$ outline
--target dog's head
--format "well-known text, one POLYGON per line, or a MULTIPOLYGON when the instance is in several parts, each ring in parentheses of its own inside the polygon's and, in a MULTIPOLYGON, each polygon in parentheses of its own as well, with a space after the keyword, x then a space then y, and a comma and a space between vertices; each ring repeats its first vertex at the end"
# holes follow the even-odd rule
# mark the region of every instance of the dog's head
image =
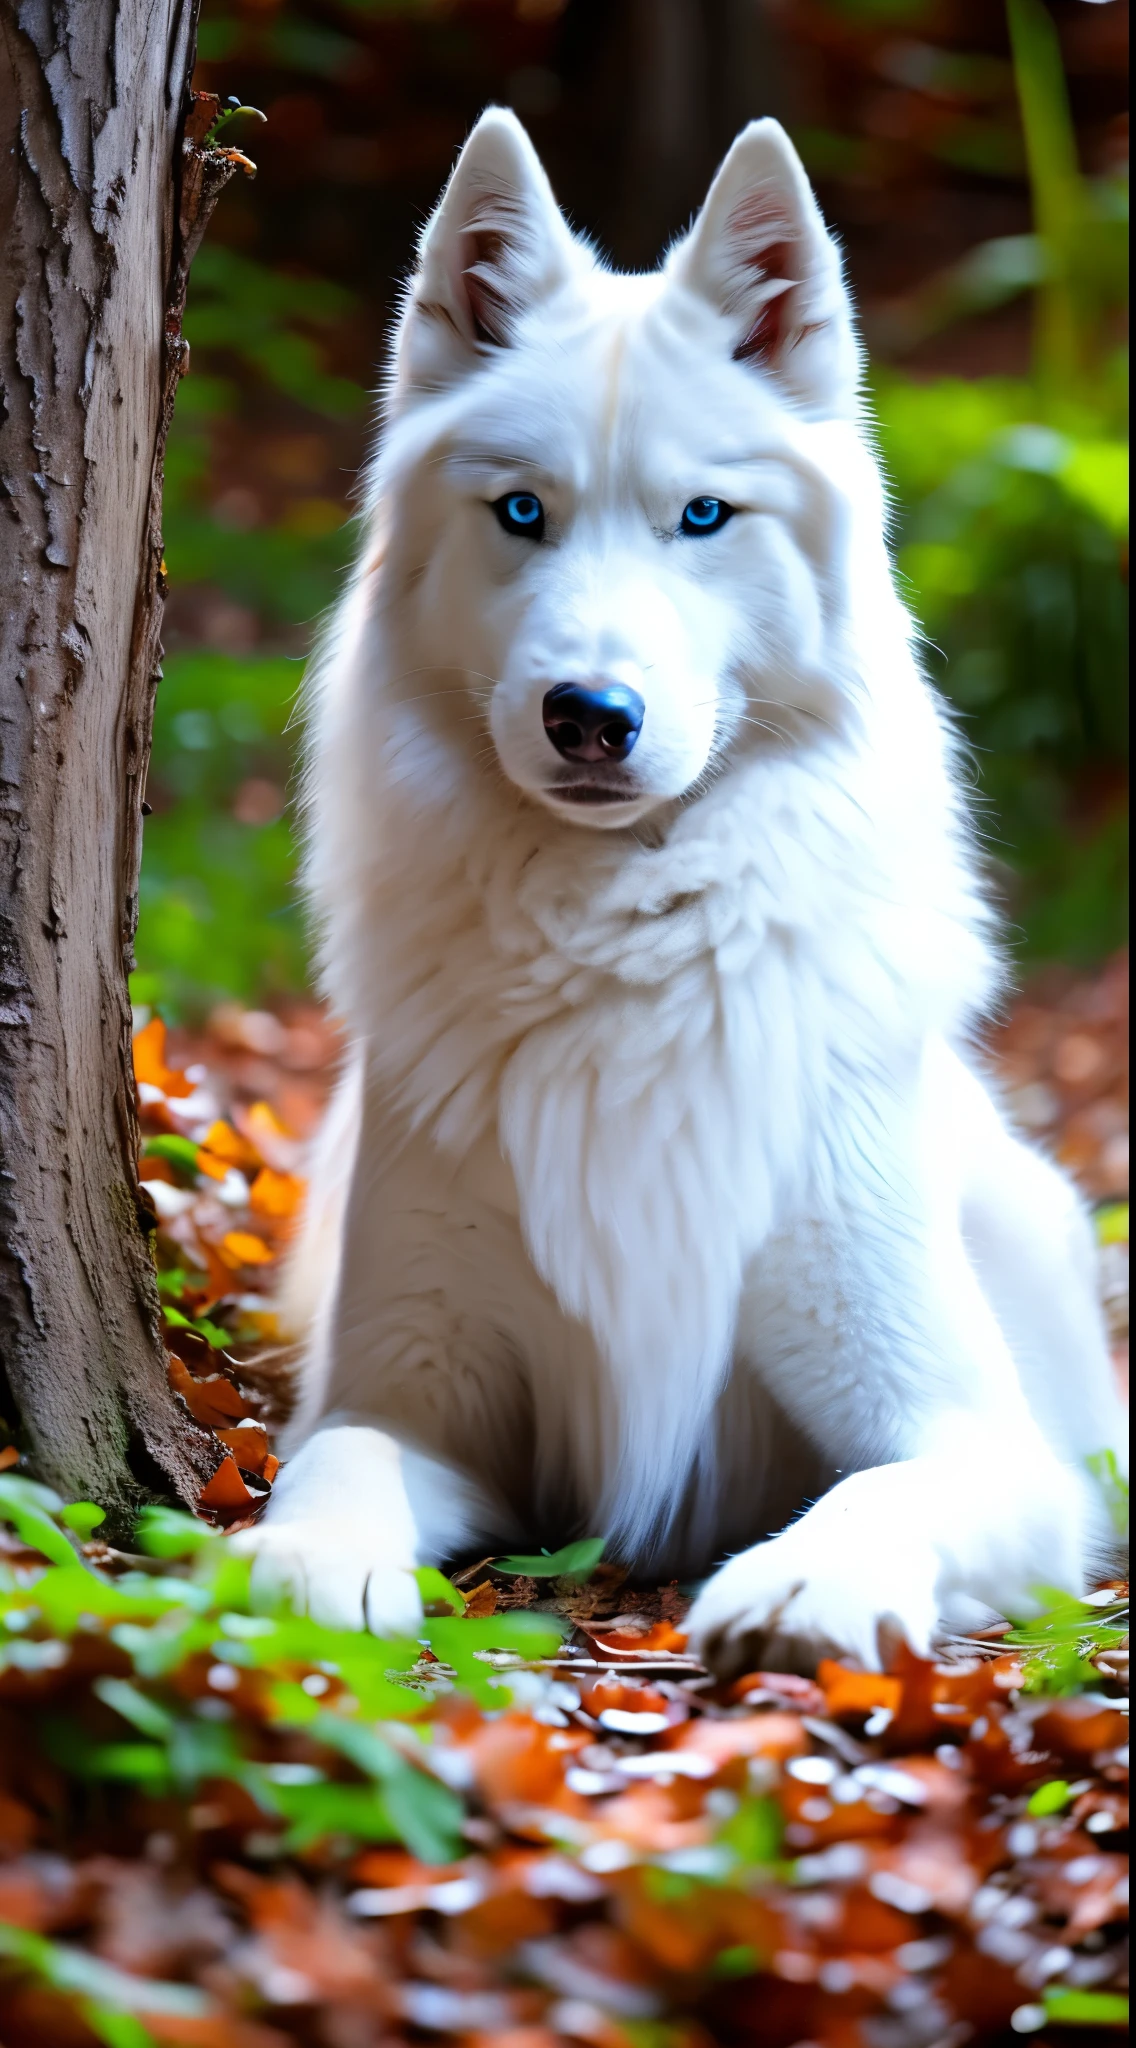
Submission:
POLYGON ((881 533, 875 468, 857 430, 858 355, 840 264, 795 151, 775 121, 754 122, 731 148, 693 229, 652 276, 613 275, 568 228, 525 132, 510 113, 490 109, 475 127, 423 239, 395 345, 385 434, 376 467, 375 512, 385 532, 384 605, 397 648, 390 688, 451 745, 496 764, 527 797, 582 825, 619 828, 699 790, 723 760, 758 747, 788 745, 841 717, 843 617, 855 587, 852 509, 869 497, 867 528, 881 533))

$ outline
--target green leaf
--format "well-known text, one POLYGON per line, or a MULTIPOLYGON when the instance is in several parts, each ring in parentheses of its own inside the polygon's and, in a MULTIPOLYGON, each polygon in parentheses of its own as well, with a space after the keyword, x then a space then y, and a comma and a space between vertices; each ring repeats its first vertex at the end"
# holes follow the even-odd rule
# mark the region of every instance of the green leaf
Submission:
POLYGON ((63 1638, 72 1635, 85 1617, 129 1621, 155 1620, 177 1604, 156 1582, 144 1577, 140 1584, 110 1580, 74 1562, 68 1566, 53 1566, 35 1581, 34 1599, 50 1629, 63 1638))
MULTIPOLYGON (((1121 540, 1126 539, 1129 531, 1130 496, 1129 489, 1129 452, 1126 442, 1097 440, 1081 442, 1075 445, 1059 473, 1062 485, 1121 540)), ((1127 1225, 1127 1204, 1117 1204, 1123 1211, 1127 1225)))
MULTIPOLYGON (((421 1656, 418 1643, 410 1640, 386 1641, 365 1634, 331 1629, 306 1617, 284 1611, 273 1617, 273 1632, 244 1642, 242 1661, 255 1668, 296 1665, 334 1669, 359 1703, 360 1716, 365 1720, 412 1718, 425 1712, 429 1702, 419 1693, 397 1683, 398 1674, 409 1671, 421 1656)), ((214 1584, 217 1605, 234 1609, 248 1605, 248 1561, 226 1553, 222 1570, 226 1576, 231 1567, 241 1566, 245 1590, 226 1588, 223 1600, 217 1589, 222 1574, 214 1584)), ((428 1624, 433 1627, 471 1628, 475 1624, 454 1620, 428 1624)))
POLYGON ((1059 1987, 1047 1987, 1043 1994, 1047 2020, 1056 2024, 1127 2027, 1129 2019, 1129 2000, 1124 1994, 1059 1987))
POLYGON ((190 1173, 196 1173, 200 1147, 185 1136, 165 1133, 148 1138, 143 1147, 142 1158, 160 1158, 190 1173))
POLYGON ((215 1349, 224 1349, 233 1341, 231 1333, 208 1319, 189 1317, 169 1304, 163 1303, 163 1317, 170 1327, 188 1329, 202 1337, 215 1349))
POLYGON ((509 1702, 507 1682, 486 1659, 489 1652, 506 1652, 530 1662, 554 1654, 562 1641, 567 1625, 552 1616, 518 1612, 490 1617, 428 1618, 423 1622, 423 1635, 437 1659, 453 1668, 457 1684, 485 1709, 500 1708, 509 1702))
POLYGON ((128 1780, 158 1790, 165 1786, 169 1778, 169 1763, 164 1749, 153 1743, 108 1743, 93 1749, 88 1759, 87 1774, 95 1778, 128 1780))
POLYGON ((414 1575, 425 1612, 463 1614, 467 1603, 464 1596, 438 1569, 432 1567, 416 1568, 414 1575))
POLYGON ((1129 1242, 1129 1203, 1108 1203, 1097 1211, 1094 1219, 1097 1241, 1102 1245, 1129 1242))
POLYGON ((84 1540, 90 1537, 94 1530, 106 1520, 105 1510, 90 1502, 77 1502, 66 1506, 61 1511, 60 1520, 84 1540))
POLYGON ((1073 1693, 1095 1682, 1097 1675, 1089 1656, 1106 1648, 1116 1647, 1123 1641, 1127 1627, 1120 1602, 1102 1609, 1056 1589, 1039 1587, 1032 1590, 1042 1612, 1034 1619, 1016 1624, 1003 1639, 1006 1646, 1026 1648, 1035 1653, 1024 1662, 1024 1687, 1029 1692, 1073 1693))
POLYGON ((122 1971, 86 1950, 55 1942, 23 1929, 0 1922, 0 1954, 19 1963, 58 1990, 95 2000, 99 2006, 123 2013, 141 2011, 197 2018, 210 2012, 211 2000, 195 1986, 166 1982, 122 1971))
POLYGON ((267 119, 266 115, 259 109, 249 105, 234 103, 226 107, 212 124, 204 137, 203 146, 207 149, 215 148, 218 138, 230 122, 240 117, 251 117, 263 124, 267 119))
POLYGON ((784 1830, 784 1817, 778 1802, 771 1798, 746 1798, 715 1836, 715 1841, 729 1849, 743 1870, 766 1869, 776 1865, 781 1856, 784 1830))
POLYGON ((754 1975, 761 1967, 761 1961, 756 1950, 750 1944, 739 1944, 718 1952, 711 1965, 713 1976, 732 1979, 754 1975))
POLYGON ((175 1722, 170 1734, 168 1747, 169 1767, 178 1788, 190 1794, 203 1780, 228 1777, 244 1785, 249 1767, 239 1748, 237 1732, 233 1725, 187 1716, 175 1722))
POLYGON ((285 1784, 266 1781, 263 1788, 267 1794, 265 1802, 291 1824, 280 1845, 285 1854, 307 1848, 332 1835, 345 1835, 361 1841, 388 1841, 400 1839, 383 1800, 375 1786, 325 1782, 314 1784, 285 1784))
POLYGON ((214 1632, 213 1623, 188 1612, 169 1609, 153 1627, 140 1626, 133 1622, 121 1622, 110 1630, 111 1640, 129 1656, 139 1676, 155 1679, 167 1676, 193 1655, 207 1649, 214 1632))
POLYGON ((194 1516, 164 1506, 156 1505, 143 1508, 136 1527, 136 1540, 141 1551, 150 1556, 164 1558, 187 1557, 206 1550, 220 1540, 215 1530, 194 1516))
POLYGON ((61 1511, 63 1504, 52 1490, 19 1474, 1 1473, 0 1478, 0 1518, 14 1526, 22 1541, 30 1548, 37 1550, 54 1564, 65 1569, 83 1571, 82 1562, 53 1517, 61 1511))
POLYGON ((605 1538, 592 1538, 570 1543, 554 1553, 543 1552, 538 1555, 501 1557, 493 1560, 494 1568, 498 1571, 536 1578, 571 1578, 582 1583, 588 1579, 602 1558, 606 1542, 605 1538))
POLYGON ((1038 1787, 1030 1797, 1027 1806, 1027 1813, 1034 1818, 1042 1818, 1062 1812, 1068 1804, 1071 1795, 1069 1784, 1063 1780, 1051 1780, 1038 1787))
POLYGON ((309 1732, 349 1759, 356 1767, 383 1786, 384 1809, 405 1845, 424 1862, 437 1864, 451 1861, 460 1853, 463 1804, 456 1794, 407 1759, 374 1729, 326 1710, 319 1715, 309 1732))
POLYGON ((106 2048, 159 2048, 156 2038, 135 2014, 117 2011, 88 1999, 80 1998, 77 2002, 87 2024, 106 2048))
POLYGON ((464 1815, 463 1802, 455 1792, 410 1764, 400 1760, 401 1768, 384 1785, 384 1799, 387 1813, 409 1851, 427 1864, 444 1864, 457 1859, 462 1849, 461 1826, 464 1815))
POLYGON ((157 1274, 158 1295, 164 1299, 176 1300, 184 1294, 190 1283, 188 1270, 181 1267, 172 1267, 157 1274))
POLYGON ((298 1681, 284 1679, 276 1681, 269 1689, 268 1702, 272 1720, 282 1726, 301 1728, 308 1727, 321 1711, 318 1700, 306 1691, 298 1681))
POLYGON ((174 1717, 164 1708, 126 1680, 106 1676, 94 1679, 91 1689, 94 1694, 144 1734, 163 1741, 168 1738, 174 1726, 174 1717))
POLYGON ((372 1779, 381 1783, 396 1773, 402 1761, 395 1748, 372 1727, 355 1719, 350 1720, 330 1710, 319 1710, 310 1732, 350 1761, 372 1779))

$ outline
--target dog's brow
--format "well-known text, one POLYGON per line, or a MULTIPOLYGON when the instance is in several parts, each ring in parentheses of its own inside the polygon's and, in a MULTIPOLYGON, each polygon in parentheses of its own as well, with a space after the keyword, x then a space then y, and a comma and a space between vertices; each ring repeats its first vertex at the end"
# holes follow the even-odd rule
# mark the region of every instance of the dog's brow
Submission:
POLYGON ((508 449, 496 445, 475 443, 463 445, 451 451, 448 460, 457 467, 517 469, 543 472, 545 465, 536 455, 508 449))
POLYGON ((768 465, 778 460, 777 450, 765 450, 726 454, 707 453, 705 460, 711 468, 718 469, 751 468, 762 465, 768 465))

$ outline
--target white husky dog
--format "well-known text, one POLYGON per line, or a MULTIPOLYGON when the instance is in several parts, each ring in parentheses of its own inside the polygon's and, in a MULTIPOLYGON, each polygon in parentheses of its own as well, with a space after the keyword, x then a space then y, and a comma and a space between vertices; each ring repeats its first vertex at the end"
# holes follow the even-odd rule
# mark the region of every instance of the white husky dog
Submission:
POLYGON ((1038 1586, 1082 1590, 1108 1530, 1084 1460, 1124 1436, 1095 1295, 1091 1232, 1067 1181, 1007 1130, 967 1047, 997 979, 951 747, 888 564, 885 497, 858 393, 860 361, 840 262, 794 150, 775 121, 754 122, 731 149, 694 227, 652 276, 614 275, 566 225, 526 134, 509 112, 481 118, 427 227, 399 326, 360 559, 314 682, 308 878, 323 930, 325 987, 354 1045, 315 1163, 310 1221, 292 1274, 293 1314, 309 1328, 290 1457, 252 1547, 255 1586, 336 1625, 416 1632, 415 1567, 462 1553, 597 1534, 635 1572, 709 1578, 690 1615, 693 1643, 721 1667, 756 1658, 806 1664, 827 1646, 875 1662, 881 1622, 925 1649, 940 1626, 1029 1609, 1038 1586))

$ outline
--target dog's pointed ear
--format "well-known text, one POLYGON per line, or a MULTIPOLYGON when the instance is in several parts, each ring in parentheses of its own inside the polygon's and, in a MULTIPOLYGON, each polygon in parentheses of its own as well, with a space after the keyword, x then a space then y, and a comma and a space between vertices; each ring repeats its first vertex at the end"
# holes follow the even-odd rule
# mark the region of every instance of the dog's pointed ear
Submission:
POLYGON ((438 389, 466 372, 489 352, 509 346, 523 317, 591 260, 584 246, 575 240, 556 203, 549 182, 525 129, 509 110, 492 106, 483 113, 466 141, 441 200, 421 237, 417 271, 410 288, 398 345, 399 369, 412 386, 438 389))
POLYGON ((847 417, 855 411, 860 362, 839 252, 828 233, 803 166, 784 129, 773 119, 752 122, 736 139, 717 174, 695 226, 670 258, 670 274, 681 286, 707 300, 724 316, 736 360, 763 366, 778 377, 805 412, 815 417, 847 417))

